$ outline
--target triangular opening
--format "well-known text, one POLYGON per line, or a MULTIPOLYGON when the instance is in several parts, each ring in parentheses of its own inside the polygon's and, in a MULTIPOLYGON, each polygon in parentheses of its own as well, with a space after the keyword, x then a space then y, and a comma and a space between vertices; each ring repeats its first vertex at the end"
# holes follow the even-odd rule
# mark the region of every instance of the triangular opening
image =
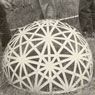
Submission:
MULTIPOLYGON (((68 31, 64 28, 58 27, 60 30, 60 31, 65 32, 63 31, 68 31)), ((63 27, 63 26, 62 25, 62 27, 63 27)))
POLYGON ((45 26, 43 26, 43 28, 45 31, 46 33, 47 31, 47 27, 45 26))
POLYGON ((71 84, 75 84, 76 82, 79 78, 80 77, 74 76, 73 83, 71 84))
POLYGON ((26 41, 26 40, 23 36, 22 39, 22 43, 26 41))
POLYGON ((40 44, 37 48, 41 53, 43 49, 45 43, 41 43, 43 44, 40 44))
POLYGON ((32 60, 38 62, 39 62, 39 58, 33 58, 35 59, 31 59, 32 62, 32 60))
POLYGON ((86 67, 88 63, 88 61, 86 60, 82 60, 83 63, 86 67))
POLYGON ((12 52, 10 56, 15 57, 17 56, 12 52))
POLYGON ((10 69, 9 68, 10 76, 11 78, 13 74, 13 71, 10 69))
POLYGON ((74 69, 75 63, 74 61, 67 69, 68 71, 72 71, 73 73, 74 69))
POLYGON ((84 75, 85 77, 89 78, 89 76, 86 72, 84 75))
MULTIPOLYGON (((31 63, 29 63, 30 65, 36 69, 37 69, 37 64, 33 63, 35 64, 31 63)), ((29 67, 30 69, 32 68, 30 67, 29 67)))
POLYGON ((32 47, 29 43, 27 49, 26 53, 27 52, 32 49, 32 47))
POLYGON ((56 64, 56 67, 60 67, 59 63, 57 66, 56 64))
POLYGON ((55 59, 54 63, 57 63, 58 61, 58 59, 55 59))
POLYGON ((32 76, 28 78, 30 79, 30 80, 33 86, 34 86, 35 82, 35 75, 32 76))
POLYGON ((44 78, 41 84, 42 86, 46 81, 47 83, 47 79, 44 78))
POLYGON ((49 31, 52 31, 50 30, 54 27, 53 26, 49 26, 49 31))
POLYGON ((79 61, 81 69, 82 73, 83 73, 85 69, 81 63, 79 61))
POLYGON ((15 46, 18 46, 20 44, 19 40, 20 42, 20 38, 18 39, 17 40, 15 46))
POLYGON ((84 48, 82 46, 78 45, 78 52, 79 52, 84 48))
POLYGON ((91 71, 92 71, 90 66, 88 69, 89 75, 91 75, 91 71))
POLYGON ((28 89, 23 83, 22 84, 22 88, 24 89, 28 89))
POLYGON ((75 41, 75 38, 73 34, 70 38, 71 40, 75 41))
POLYGON ((70 42, 74 50, 76 50, 76 43, 74 42, 70 42))
POLYGON ((46 57, 45 58, 48 62, 48 57, 46 57))
POLYGON ((37 29, 35 25, 34 27, 31 27, 33 28, 29 31, 27 31, 33 33, 36 32, 37 29))
POLYGON ((64 28, 63 29, 65 28, 62 26, 66 25, 62 22, 64 21, 60 21, 60 23, 59 21, 57 25, 59 29, 60 28, 64 28))
POLYGON ((55 28, 52 33, 51 35, 53 35, 59 33, 59 31, 55 28))
POLYGON ((84 79, 83 78, 83 83, 84 85, 89 83, 88 82, 88 81, 84 79))
POLYGON ((77 64, 76 73, 80 74, 79 66, 77 64))
POLYGON ((13 82, 19 79, 14 75, 13 80, 13 82))
POLYGON ((54 80, 55 82, 61 85, 62 85, 58 78, 56 77, 54 80))
POLYGON ((18 82, 14 84, 16 87, 20 87, 20 82, 18 82))
POLYGON ((71 54, 68 50, 67 51, 64 47, 60 53, 61 54, 67 54, 71 55, 71 54))
POLYGON ((26 34, 27 38, 29 38, 29 40, 32 36, 32 32, 31 34, 26 34))
MULTIPOLYGON (((67 43, 66 46, 68 49, 72 51, 72 49, 69 43, 67 43)), ((72 45, 72 47, 73 47, 73 46, 72 45)))
POLYGON ((17 59, 11 59, 10 57, 10 62, 12 62, 16 60, 17 59))
POLYGON ((87 52, 85 49, 82 53, 82 54, 86 54, 87 52))
POLYGON ((40 75, 38 75, 38 76, 37 80, 38 78, 37 83, 39 83, 39 81, 40 81, 42 76, 40 75))
POLYGON ((16 52, 19 56, 20 54, 20 48, 19 47, 13 50, 16 52))
POLYGON ((72 77, 72 75, 68 73, 65 73, 67 80, 68 84, 70 84, 72 77))
POLYGON ((52 71, 51 74, 52 77, 55 75, 52 71))
POLYGON ((55 40, 62 44, 66 41, 63 39, 59 39, 61 38, 57 39, 59 38, 55 38, 55 40))
POLYGON ((44 60, 43 60, 40 62, 45 64, 44 60))
MULTIPOLYGON (((44 70, 40 71, 44 74, 44 72, 47 70, 44 70)), ((44 66, 43 65, 43 67, 44 67, 44 66)))
POLYGON ((20 66, 19 66, 16 71, 16 73, 19 77, 20 73, 20 66))
POLYGON ((27 78, 23 80, 26 85, 30 86, 29 82, 28 82, 27 78))
POLYGON ((65 83, 64 77, 62 73, 59 74, 59 75, 63 82, 65 83))
POLYGON ((50 77, 49 76, 49 72, 47 72, 46 76, 50 77))
POLYGON ((61 46, 53 41, 52 42, 57 52, 59 50, 61 46))
POLYGON ((15 69, 18 64, 18 61, 17 63, 11 64, 12 69, 15 70, 15 69))
POLYGON ((53 82, 52 86, 52 90, 55 91, 63 91, 63 89, 55 84, 53 82))
POLYGON ((39 29, 39 31, 37 33, 45 36, 44 31, 43 33, 42 29, 39 29))
POLYGON ((54 54, 54 51, 50 45, 50 53, 53 54, 54 54))
POLYGON ((33 72, 33 70, 29 67, 26 65, 25 65, 27 73, 29 74, 33 72))
POLYGON ((65 37, 61 34, 59 34, 56 36, 55 37, 63 38, 65 37))
POLYGON ((44 54, 48 54, 48 51, 47 46, 44 52, 44 54))
POLYGON ((30 56, 37 56, 38 55, 36 51, 34 50, 33 50, 27 55, 30 56))
POLYGON ((59 70, 55 69, 53 69, 57 72, 59 72, 59 70))
POLYGON ((25 76, 25 72, 23 68, 22 69, 21 77, 24 77, 25 76))
POLYGON ((66 32, 68 33, 64 33, 66 37, 67 35, 67 38, 70 34, 70 32, 66 32))
POLYGON ((48 84, 44 86, 41 90, 42 91, 49 92, 49 84, 48 84))
POLYGON ((82 87, 81 86, 81 81, 79 81, 74 88, 82 87))
POLYGON ((76 35, 77 41, 78 43, 82 44, 82 42, 76 35))
POLYGON ((65 61, 67 62, 63 62, 62 65, 64 67, 71 61, 65 61))
POLYGON ((29 25, 34 29, 36 29, 39 25, 38 26, 37 22, 35 22, 29 25))
POLYGON ((32 39, 43 38, 40 36, 35 34, 32 39))
POLYGON ((22 47, 22 52, 24 52, 26 45, 27 44, 23 44, 22 47))
POLYGON ((54 58, 55 57, 51 57, 51 62, 54 58))
POLYGON ((69 57, 60 57, 59 56, 60 60, 64 60, 68 58, 69 57))
POLYGON ((36 45, 42 41, 43 40, 35 40, 37 41, 32 41, 33 44, 36 45))

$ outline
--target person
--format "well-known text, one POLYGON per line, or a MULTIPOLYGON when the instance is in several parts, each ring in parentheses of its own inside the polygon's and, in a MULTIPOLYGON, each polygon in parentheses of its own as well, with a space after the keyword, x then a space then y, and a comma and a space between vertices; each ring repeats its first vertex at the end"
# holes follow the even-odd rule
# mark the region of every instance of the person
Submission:
POLYGON ((4 49, 7 45, 7 44, 9 41, 11 37, 11 35, 9 27, 7 22, 5 9, 11 8, 12 7, 10 3, 11 2, 9 2, 6 0, 0 0, 0 38, 2 46, 4 49))
POLYGON ((85 36, 89 37, 93 37, 95 32, 95 0, 80 0, 79 3, 79 19, 80 27, 82 31, 82 34, 85 36))

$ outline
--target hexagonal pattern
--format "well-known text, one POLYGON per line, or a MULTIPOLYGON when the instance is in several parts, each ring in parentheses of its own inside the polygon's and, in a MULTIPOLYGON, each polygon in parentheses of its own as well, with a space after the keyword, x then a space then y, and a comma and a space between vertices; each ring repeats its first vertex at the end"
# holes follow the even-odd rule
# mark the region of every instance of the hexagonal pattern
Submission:
POLYGON ((5 74, 7 77, 10 83, 16 87, 19 88, 27 90, 27 89, 33 92, 37 92, 41 94, 47 94, 54 93, 52 94, 64 93, 76 90, 77 89, 84 86, 91 80, 92 74, 93 68, 92 70, 93 65, 91 52, 89 48, 88 44, 81 34, 73 27, 69 25, 58 20, 40 20, 21 28, 19 28, 13 36, 8 45, 5 51, 3 61, 3 67, 5 74))

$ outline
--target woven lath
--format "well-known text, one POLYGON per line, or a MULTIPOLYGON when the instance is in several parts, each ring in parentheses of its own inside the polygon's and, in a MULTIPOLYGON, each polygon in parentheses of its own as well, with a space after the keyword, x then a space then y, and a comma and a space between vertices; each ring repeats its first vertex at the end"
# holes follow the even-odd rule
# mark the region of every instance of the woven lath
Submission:
POLYGON ((42 20, 38 21, 35 21, 34 23, 26 25, 25 27, 19 28, 13 36, 8 45, 5 51, 3 61, 3 69, 6 76, 9 82, 14 86, 21 89, 28 90, 32 92, 34 92, 42 94, 53 94, 64 93, 77 90, 78 89, 85 86, 86 85, 91 81, 93 70, 93 66, 92 55, 87 42, 79 32, 73 27, 69 25, 58 20, 42 20))

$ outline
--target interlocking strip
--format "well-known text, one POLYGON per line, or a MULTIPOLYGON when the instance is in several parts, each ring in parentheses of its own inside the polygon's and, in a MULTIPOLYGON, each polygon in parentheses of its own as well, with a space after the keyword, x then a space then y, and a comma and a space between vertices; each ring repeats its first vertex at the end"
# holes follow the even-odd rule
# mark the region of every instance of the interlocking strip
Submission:
POLYGON ((93 67, 92 55, 90 50, 88 44, 81 34, 73 27, 69 25, 58 20, 40 20, 26 26, 18 29, 16 33, 17 34, 14 34, 5 51, 4 57, 3 60, 3 68, 6 76, 10 83, 14 85, 16 87, 23 89, 27 89, 33 92, 36 92, 42 94, 47 94, 54 93, 52 94, 64 93, 76 90, 77 89, 84 86, 90 81, 91 81, 93 71, 92 67, 93 67))

